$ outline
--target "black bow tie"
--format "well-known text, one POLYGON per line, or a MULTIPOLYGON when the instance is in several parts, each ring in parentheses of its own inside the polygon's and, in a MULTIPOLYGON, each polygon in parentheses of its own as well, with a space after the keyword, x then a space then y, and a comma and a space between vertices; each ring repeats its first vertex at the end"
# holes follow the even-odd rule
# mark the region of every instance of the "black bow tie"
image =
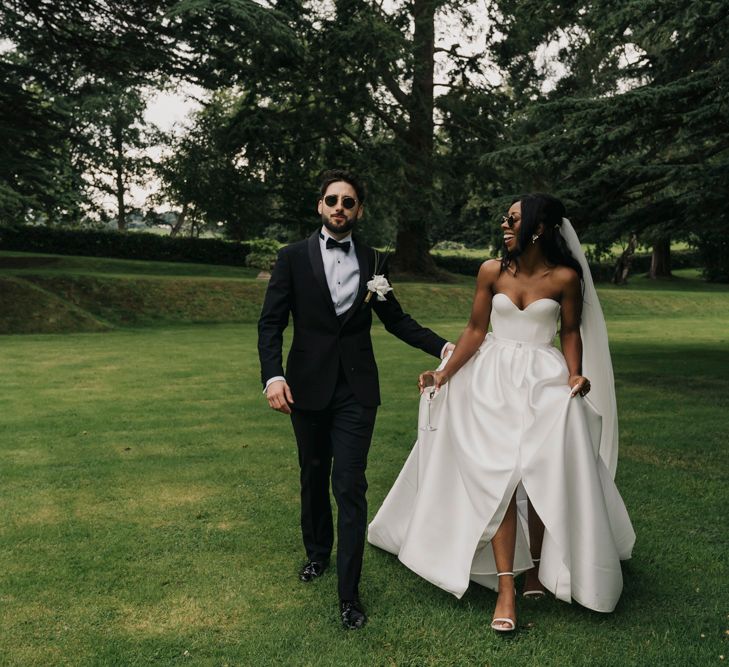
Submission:
POLYGON ((351 246, 351 242, 347 241, 339 242, 329 236, 326 241, 326 248, 329 249, 335 248, 340 249, 347 253, 349 252, 351 246))

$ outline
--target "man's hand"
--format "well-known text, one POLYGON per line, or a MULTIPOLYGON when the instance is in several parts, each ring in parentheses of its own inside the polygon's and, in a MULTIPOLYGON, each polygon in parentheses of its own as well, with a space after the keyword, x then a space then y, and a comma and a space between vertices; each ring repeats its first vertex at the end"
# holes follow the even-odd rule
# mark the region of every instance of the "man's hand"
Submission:
POLYGON ((266 395, 269 405, 273 409, 286 414, 291 414, 291 409, 290 404, 294 403, 290 388, 284 380, 278 380, 271 383, 266 390, 266 395))

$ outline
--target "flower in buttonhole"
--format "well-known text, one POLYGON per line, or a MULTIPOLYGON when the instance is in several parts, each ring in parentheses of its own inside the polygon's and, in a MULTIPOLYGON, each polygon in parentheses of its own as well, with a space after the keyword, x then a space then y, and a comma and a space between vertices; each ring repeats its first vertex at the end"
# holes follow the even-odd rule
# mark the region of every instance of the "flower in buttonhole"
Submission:
POLYGON ((389 256, 389 250, 390 246, 389 243, 383 255, 376 249, 374 249, 374 270, 372 278, 367 284, 368 293, 365 298, 365 303, 369 303, 373 294, 377 294, 378 301, 385 301, 387 292, 392 291, 392 289, 384 274, 384 266, 389 256))
POLYGON ((375 274, 370 281, 367 282, 367 289, 372 293, 376 294, 379 301, 386 301, 386 294, 393 289, 384 275, 379 274, 375 274))

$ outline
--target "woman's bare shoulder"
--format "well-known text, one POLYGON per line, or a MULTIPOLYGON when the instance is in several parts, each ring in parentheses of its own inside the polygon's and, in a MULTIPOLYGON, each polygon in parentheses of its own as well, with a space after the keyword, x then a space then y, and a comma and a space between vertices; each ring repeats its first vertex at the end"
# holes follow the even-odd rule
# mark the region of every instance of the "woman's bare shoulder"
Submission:
POLYGON ((556 267, 552 272, 552 276, 561 288, 570 288, 579 287, 580 283, 580 277, 576 270, 570 267, 561 265, 556 267))
POLYGON ((494 282, 499 276, 501 272, 501 268, 502 264, 500 259, 489 259, 481 264, 478 275, 478 281, 485 280, 489 282, 494 282))

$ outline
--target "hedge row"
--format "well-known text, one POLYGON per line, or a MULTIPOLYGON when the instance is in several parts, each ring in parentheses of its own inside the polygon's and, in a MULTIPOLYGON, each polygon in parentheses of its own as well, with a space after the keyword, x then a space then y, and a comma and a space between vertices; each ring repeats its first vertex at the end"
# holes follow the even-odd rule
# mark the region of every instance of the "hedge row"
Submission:
POLYGON ((33 226, 0 226, 0 249, 18 251, 158 261, 185 262, 242 266, 246 265, 246 258, 250 253, 275 252, 276 243, 271 241, 234 242, 225 240, 162 236, 143 232, 128 233, 112 231, 79 230, 33 226))
MULTIPOLYGON (((480 267, 484 260, 455 255, 447 256, 433 255, 436 265, 445 270, 454 273, 471 276, 476 276, 480 267)), ((693 250, 684 250, 671 252, 671 263, 672 269, 692 268, 700 266, 700 257, 698 252, 693 250)), ((612 278, 616 263, 589 264, 594 279, 599 282, 608 281, 612 278)), ((637 274, 647 273, 650 269, 651 255, 635 255, 631 267, 631 274, 637 274)))
MULTIPOLYGON (((156 261, 187 262, 241 266, 250 265, 262 268, 262 264, 275 257, 277 243, 267 240, 237 242, 214 239, 163 236, 140 232, 127 233, 112 231, 79 230, 36 226, 0 226, 0 249, 7 250, 56 254, 107 257, 156 261), (251 260, 258 258, 254 263, 245 261, 249 255, 251 260)), ((455 273, 472 276, 476 275, 483 260, 455 255, 450 256, 434 255, 434 260, 440 268, 455 273)), ((676 269, 700 266, 700 257, 696 250, 672 252, 672 268, 676 269)), ((614 264, 596 264, 590 266, 594 277, 599 281, 610 280, 614 270, 614 264)), ((631 273, 647 273, 650 267, 651 255, 636 255, 633 260, 631 273)))

